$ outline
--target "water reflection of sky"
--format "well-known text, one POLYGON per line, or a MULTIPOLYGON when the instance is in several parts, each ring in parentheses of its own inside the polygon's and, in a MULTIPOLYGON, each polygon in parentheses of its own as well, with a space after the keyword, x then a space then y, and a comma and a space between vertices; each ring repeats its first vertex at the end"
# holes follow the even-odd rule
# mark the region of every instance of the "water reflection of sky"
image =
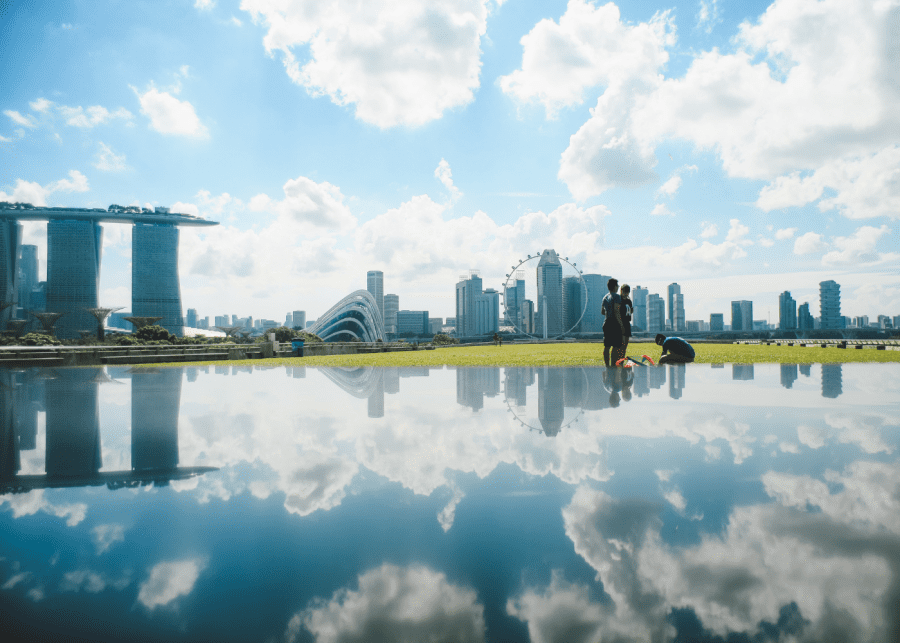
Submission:
POLYGON ((99 640, 367 641, 436 640, 626 641, 719 640, 738 633, 752 640, 900 641, 900 485, 896 365, 725 365, 619 369, 343 369, 307 368, 61 369, 0 372, 2 423, 0 519, 0 596, 4 623, 15 636, 38 632, 99 640))

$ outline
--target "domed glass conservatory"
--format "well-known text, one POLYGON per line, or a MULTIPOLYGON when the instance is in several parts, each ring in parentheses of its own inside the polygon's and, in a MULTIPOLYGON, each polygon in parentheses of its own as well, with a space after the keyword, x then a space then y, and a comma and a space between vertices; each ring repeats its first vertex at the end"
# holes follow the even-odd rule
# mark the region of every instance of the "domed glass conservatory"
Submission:
POLYGON ((374 342, 378 340, 384 340, 384 327, 383 320, 373 296, 366 290, 357 290, 342 299, 319 318, 314 325, 306 330, 329 342, 352 341, 374 342))

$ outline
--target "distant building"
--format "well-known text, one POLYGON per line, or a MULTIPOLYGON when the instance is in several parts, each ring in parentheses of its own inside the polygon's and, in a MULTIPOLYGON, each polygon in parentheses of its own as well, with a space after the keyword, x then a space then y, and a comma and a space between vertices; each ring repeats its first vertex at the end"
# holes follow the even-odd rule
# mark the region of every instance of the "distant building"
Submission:
POLYGON ((732 307, 731 330, 736 331, 753 331, 753 305, 752 301, 742 300, 740 301, 732 301, 732 307))
POLYGON ((821 320, 820 324, 822 329, 841 329, 844 325, 841 314, 840 295, 840 286, 832 280, 820 282, 820 314, 821 320))
POLYGON ((599 274, 582 274, 587 294, 587 306, 580 327, 582 333, 598 333, 602 332, 602 328, 605 318, 600 312, 602 299, 608 292, 607 283, 610 277, 599 274))
POLYGON ((893 316, 892 321, 892 325, 894 329, 900 329, 900 316, 893 316))
MULTIPOLYGON (((9 302, 17 302, 16 281, 19 270, 19 249, 22 237, 22 226, 17 220, 5 219, 0 221, 0 248, 3 252, 0 256, 0 301, 9 302)), ((12 306, 0 311, 0 326, 5 329, 7 321, 11 319, 15 311, 12 306)))
POLYGON ((429 331, 429 322, 428 311, 412 311, 402 310, 397 312, 397 334, 400 335, 407 333, 413 333, 417 335, 426 335, 429 331))
POLYGON ((343 298, 317 319, 308 325, 309 331, 326 341, 350 341, 356 339, 366 342, 373 342, 384 339, 384 331, 383 320, 374 298, 368 290, 357 290, 343 298))
POLYGON ((675 332, 684 330, 684 304, 683 299, 677 300, 675 295, 681 295, 681 289, 680 285, 676 283, 672 283, 667 287, 668 303, 668 315, 667 320, 672 331, 675 332))
POLYGON ((389 334, 394 334, 398 332, 397 329, 398 324, 397 315, 399 308, 399 296, 395 294, 386 294, 384 297, 384 314, 385 332, 389 334))
POLYGON ((779 324, 781 330, 790 330, 797 329, 797 307, 796 302, 791 296, 790 291, 784 291, 779 297, 779 324))
POLYGON ((702 326, 703 322, 701 321, 695 321, 691 320, 686 322, 687 332, 699 332, 702 330, 702 326))
POLYGON ((721 313, 710 313, 709 329, 711 332, 724 331, 724 315, 721 313))
POLYGON ((686 324, 684 302, 683 294, 679 292, 672 295, 672 300, 674 307, 674 320, 672 326, 673 331, 678 332, 686 330, 686 324))
POLYGON ((562 332, 580 332, 580 321, 584 308, 585 302, 584 287, 581 277, 572 275, 564 277, 562 281, 563 313, 563 325, 562 332))
POLYGON ((20 246, 18 268, 18 296, 19 318, 28 319, 27 311, 37 311, 31 303, 32 294, 37 287, 39 274, 38 253, 37 245, 25 245, 20 246))
MULTIPOLYGON (((98 307, 100 257, 102 246, 102 229, 97 221, 50 219, 47 224, 48 261, 47 268, 47 312, 64 313, 55 326, 56 336, 62 339, 78 338, 80 330, 97 329, 97 320, 83 309, 98 307)), ((137 265, 140 257, 133 255, 133 266, 137 265)), ((135 316, 142 314, 133 308, 135 316)), ((3 230, 8 227, 4 221, 3 230)))
POLYGON ((500 309, 499 294, 497 290, 488 288, 484 290, 482 294, 476 296, 475 301, 475 312, 476 316, 475 329, 475 334, 479 335, 497 332, 499 328, 500 309))
POLYGON ((135 316, 155 316, 162 317, 158 324, 177 336, 183 336, 184 320, 182 314, 182 308, 178 270, 178 254, 179 228, 173 224, 144 223, 135 221, 132 232, 132 310, 135 316))
POLYGON ((504 315, 510 325, 514 326, 521 332, 526 332, 523 327, 522 321, 521 307, 522 303, 525 299, 525 270, 516 271, 512 285, 504 287, 504 315))
POLYGON ((853 322, 853 326, 857 328, 869 328, 869 316, 856 316, 853 322))
POLYGON ((476 297, 482 294, 482 279, 476 270, 470 270, 468 275, 461 275, 456 287, 455 305, 457 336, 464 337, 476 335, 476 297))
POLYGON ((428 318, 428 334, 436 334, 441 333, 444 325, 443 318, 438 317, 436 318, 428 318))
POLYGON ((534 303, 530 300, 526 299, 522 303, 520 308, 521 312, 522 325, 523 325, 522 329, 525 333, 532 334, 535 332, 534 323, 534 303))
POLYGON ((198 319, 197 310, 193 308, 187 309, 186 322, 186 326, 193 328, 198 328, 198 319))
POLYGON ((633 303, 632 328, 632 332, 646 332, 648 327, 647 320, 647 302, 649 293, 648 289, 642 287, 638 285, 632 291, 631 296, 633 303))
POLYGON ((877 326, 882 329, 893 328, 893 324, 891 318, 885 315, 877 315, 877 326))
POLYGON ((562 277, 562 265, 556 252, 552 249, 544 249, 537 267, 537 309, 535 315, 536 334, 546 337, 554 337, 560 335, 566 330, 563 326, 564 321, 563 308, 562 277))
POLYGON ((798 330, 813 330, 815 327, 814 319, 810 312, 810 306, 808 302, 805 302, 799 306, 798 313, 798 330))
POLYGON ((301 329, 305 329, 307 324, 306 323, 306 311, 300 310, 294 310, 292 314, 292 327, 298 327, 301 329))
POLYGON ((665 331, 665 302, 659 295, 654 293, 649 295, 648 300, 648 332, 653 333, 660 333, 665 331))
POLYGON ((384 288, 383 284, 384 276, 382 271, 372 270, 367 272, 367 290, 374 298, 382 319, 384 318, 384 288))

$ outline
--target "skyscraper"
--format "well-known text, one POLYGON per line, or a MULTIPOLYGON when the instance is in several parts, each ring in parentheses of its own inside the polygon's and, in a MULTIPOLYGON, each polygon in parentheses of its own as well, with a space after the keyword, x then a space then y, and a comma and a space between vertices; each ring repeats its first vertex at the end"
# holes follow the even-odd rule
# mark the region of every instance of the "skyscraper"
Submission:
POLYGON ((479 335, 493 333, 499 331, 499 317, 500 313, 499 292, 494 289, 488 288, 481 293, 475 296, 475 334, 479 335))
POLYGON ((306 328, 306 311, 298 310, 294 310, 292 314, 292 321, 293 327, 298 327, 302 330, 306 328))
POLYGON ((39 270, 38 259, 38 248, 34 245, 21 245, 19 253, 18 278, 18 305, 22 311, 22 318, 28 318, 23 312, 35 309, 31 304, 31 296, 38 284, 38 274, 39 270))
POLYGON ((584 307, 584 288, 582 280, 576 275, 564 277, 562 283, 563 287, 562 291, 563 301, 563 317, 562 332, 580 332, 580 320, 584 307))
POLYGON ((647 305, 649 290, 638 285, 632 291, 631 296, 633 304, 632 327, 632 332, 646 332, 648 327, 647 322, 647 305))
POLYGON ((517 328, 519 332, 527 332, 524 327, 521 306, 525 299, 525 275, 523 269, 516 272, 514 281, 512 285, 505 287, 504 292, 504 315, 510 324, 517 328))
POLYGON ((732 314, 731 327, 732 331, 753 331, 753 316, 752 301, 741 300, 739 301, 732 301, 732 314))
POLYGON ((843 327, 843 321, 841 318, 840 286, 832 280, 820 282, 820 307, 821 329, 839 329, 843 327))
POLYGON ((796 302, 791 296, 790 291, 784 291, 779 297, 779 321, 781 330, 792 330, 797 328, 797 323, 796 302))
POLYGON ((582 278, 585 284, 585 288, 587 295, 587 306, 580 325, 582 333, 600 333, 605 319, 601 312, 601 305, 603 298, 608 292, 607 284, 609 277, 604 275, 596 274, 583 274, 582 278))
MULTIPOLYGON (((13 302, 17 301, 16 280, 18 271, 19 251, 22 233, 22 226, 15 220, 8 219, 0 221, 0 258, 0 302, 13 302)), ((0 320, 4 329, 14 310, 12 306, 0 312, 0 320)))
POLYGON ((562 266, 557 254, 554 249, 545 249, 542 254, 537 269, 537 308, 535 316, 536 333, 545 337, 556 337, 566 330, 563 326, 564 319, 563 312, 562 277, 562 266))
POLYGON ((383 299, 384 305, 384 315, 385 333, 394 334, 398 332, 398 322, 399 300, 399 296, 395 294, 386 294, 383 299))
POLYGON ((381 271, 372 270, 367 272, 367 290, 375 299, 379 312, 384 320, 384 299, 383 272, 381 271))
POLYGON ((686 330, 686 325, 683 294, 679 292, 672 295, 672 302, 674 306, 674 316, 672 326, 673 331, 681 332, 686 330))
POLYGON ((814 319, 810 312, 810 306, 808 302, 805 302, 799 306, 798 313, 798 322, 797 326, 799 330, 814 330, 814 319))
POLYGON ((140 317, 162 317, 158 324, 177 336, 183 336, 184 328, 178 271, 178 249, 179 231, 176 225, 168 224, 148 223, 135 221, 132 232, 132 315, 140 317))
POLYGON ((188 308, 187 311, 185 326, 193 328, 198 328, 198 317, 196 309, 192 308, 188 308))
POLYGON ((655 293, 648 296, 648 332, 653 333, 660 333, 664 331, 665 327, 665 303, 661 296, 655 293))
MULTIPOLYGON (((51 219, 47 223, 47 236, 48 242, 46 311, 64 313, 55 326, 57 337, 68 339, 79 337, 79 330, 97 329, 97 320, 83 309, 98 307, 98 299, 102 228, 96 221, 51 219)), ((139 258, 133 255, 133 265, 137 265, 139 258)), ((135 315, 142 314, 133 309, 135 315)))
POLYGON ((470 270, 469 275, 461 275, 459 281, 456 285, 456 298, 455 303, 457 336, 464 337, 476 335, 476 296, 482 295, 482 282, 481 278, 476 270, 470 270))
POLYGON ((721 313, 712 313, 710 316, 710 331, 724 331, 724 315, 721 313))
MULTIPOLYGON (((667 301, 668 305, 667 314, 667 319, 673 332, 683 330, 685 328, 680 328, 677 323, 678 312, 675 297, 676 294, 681 294, 681 286, 674 282, 667 287, 667 301)), ((683 304, 683 299, 682 301, 681 319, 683 324, 684 317, 683 304)))

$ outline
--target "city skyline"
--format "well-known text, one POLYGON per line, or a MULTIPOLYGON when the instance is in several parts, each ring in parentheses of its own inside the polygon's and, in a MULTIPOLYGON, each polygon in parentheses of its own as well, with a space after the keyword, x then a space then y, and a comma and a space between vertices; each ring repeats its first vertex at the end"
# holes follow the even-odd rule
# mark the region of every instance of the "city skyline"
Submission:
MULTIPOLYGON (((778 320, 778 295, 785 291, 816 309, 819 282, 841 283, 841 313, 852 318, 900 312, 897 242, 900 196, 893 174, 900 160, 896 82, 882 73, 897 66, 889 28, 897 4, 865 1, 702 3, 466 0, 457 4, 399 2, 397 12, 354 15, 337 2, 333 12, 303 12, 268 1, 200 0, 169 5, 55 3, 37 6, 12 1, 4 14, 0 112, 0 199, 58 206, 160 205, 222 221, 216 230, 181 230, 179 258, 182 304, 212 315, 228 310, 278 320, 299 305, 314 318, 346 294, 365 287, 360 273, 378 269, 404 308, 454 316, 453 284, 461 271, 478 267, 485 286, 499 289, 515 258, 551 247, 588 273, 605 274, 663 295, 673 281, 684 291, 685 320, 707 319, 712 312, 730 313, 731 300, 753 300, 758 319, 778 320), (363 31, 378 36, 364 45, 355 38, 363 31)), ((130 235, 123 225, 104 224, 98 304, 125 305, 132 300, 130 235)), ((46 224, 25 221, 22 239, 46 259, 46 224)))

